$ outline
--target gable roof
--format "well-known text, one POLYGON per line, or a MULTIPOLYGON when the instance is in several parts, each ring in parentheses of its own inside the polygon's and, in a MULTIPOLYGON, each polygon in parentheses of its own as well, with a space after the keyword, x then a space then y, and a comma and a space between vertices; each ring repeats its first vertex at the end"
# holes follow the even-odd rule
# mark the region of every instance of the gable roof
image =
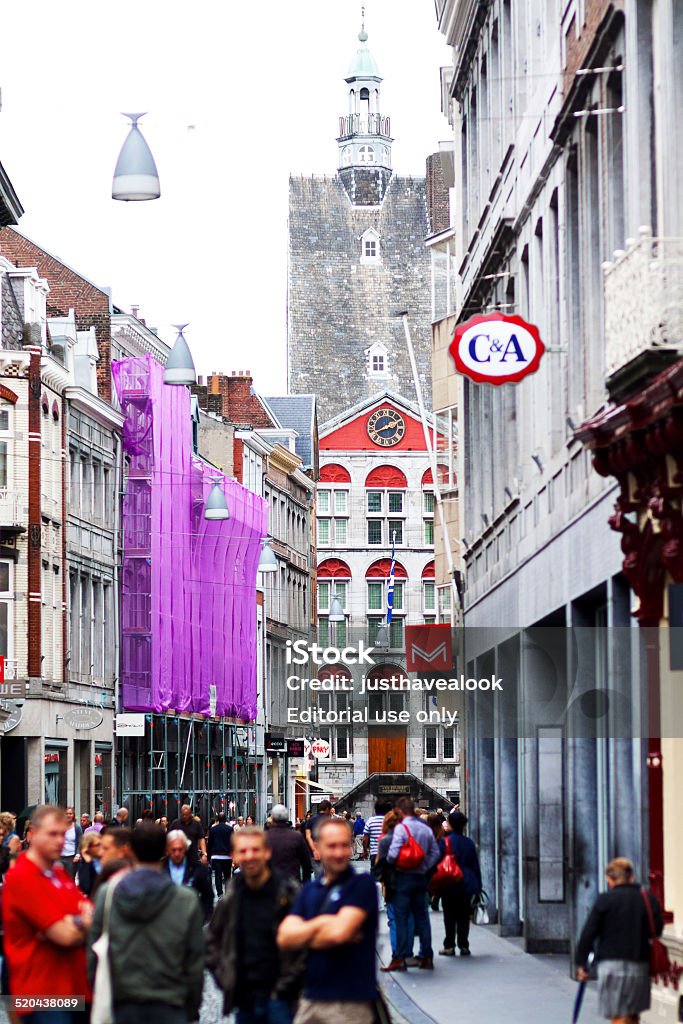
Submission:
MULTIPOLYGON (((379 392, 372 396, 343 411, 320 426, 320 434, 322 438, 355 419, 378 404, 387 401, 399 407, 421 421, 420 410, 416 403, 410 401, 388 389, 379 392)), ((427 412, 427 420, 429 424, 433 424, 433 417, 427 412)))
POLYGON ((312 469, 314 456, 314 443, 316 412, 316 395, 288 395, 269 397, 264 399, 282 427, 295 430, 297 434, 295 441, 295 450, 302 460, 303 469, 312 469))
POLYGON ((9 178, 1 163, 0 166, 0 227, 15 224, 23 214, 24 210, 9 178))

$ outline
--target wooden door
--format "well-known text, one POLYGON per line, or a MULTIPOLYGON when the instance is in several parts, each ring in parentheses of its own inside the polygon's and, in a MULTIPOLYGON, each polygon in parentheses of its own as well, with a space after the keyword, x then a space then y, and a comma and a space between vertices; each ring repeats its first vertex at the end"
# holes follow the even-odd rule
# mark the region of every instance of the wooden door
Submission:
POLYGON ((368 738, 369 774, 378 773, 406 773, 407 760, 406 755, 406 731, 400 727, 379 727, 369 729, 368 738))

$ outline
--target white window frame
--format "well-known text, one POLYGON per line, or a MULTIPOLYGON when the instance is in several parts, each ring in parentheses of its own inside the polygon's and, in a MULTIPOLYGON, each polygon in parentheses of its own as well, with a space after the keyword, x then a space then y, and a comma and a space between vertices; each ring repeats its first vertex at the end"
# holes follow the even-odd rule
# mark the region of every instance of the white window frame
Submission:
POLYGON ((436 592, 436 587, 435 580, 431 579, 423 579, 422 584, 422 609, 424 614, 436 614, 437 607, 436 592), (432 598, 431 607, 427 601, 427 591, 431 586, 432 598))
POLYGON ((441 727, 442 755, 442 760, 447 763, 459 763, 460 759, 460 743, 459 726, 457 723, 453 726, 445 726, 441 727), (453 757, 447 757, 445 751, 445 742, 448 734, 452 734, 453 744, 453 757))
POLYGON ((424 726, 423 735, 423 759, 425 763, 435 763, 439 761, 439 726, 428 724, 424 726), (428 735, 434 735, 435 751, 433 756, 428 755, 428 750, 427 745, 428 735))
POLYGON ((0 564, 8 566, 8 586, 6 590, 0 591, 0 602, 6 606, 7 614, 7 651, 5 656, 7 660, 14 660, 14 596, 15 574, 15 565, 12 559, 1 559, 0 564))
MULTIPOLYGON (((360 242, 360 261, 362 265, 376 265, 381 263, 381 244, 380 235, 374 228, 370 227, 361 235, 360 242), (370 247, 373 247, 374 251, 369 251, 370 247)), ((373 353, 374 348, 386 356, 386 347, 377 342, 370 350, 369 354, 373 353)), ((386 366, 383 372, 386 373, 386 366)))

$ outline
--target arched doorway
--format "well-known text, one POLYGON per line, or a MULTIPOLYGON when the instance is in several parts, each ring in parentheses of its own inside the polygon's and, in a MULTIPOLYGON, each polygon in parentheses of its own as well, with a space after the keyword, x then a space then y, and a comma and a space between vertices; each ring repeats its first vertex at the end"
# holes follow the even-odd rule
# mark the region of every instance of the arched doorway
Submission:
POLYGON ((404 773, 407 769, 407 724, 393 721, 393 718, 407 707, 408 692, 405 688, 406 677, 400 667, 392 664, 385 664, 376 667, 368 676, 368 774, 381 773, 404 773), (372 690, 370 685, 377 680, 386 681, 387 688, 372 690))

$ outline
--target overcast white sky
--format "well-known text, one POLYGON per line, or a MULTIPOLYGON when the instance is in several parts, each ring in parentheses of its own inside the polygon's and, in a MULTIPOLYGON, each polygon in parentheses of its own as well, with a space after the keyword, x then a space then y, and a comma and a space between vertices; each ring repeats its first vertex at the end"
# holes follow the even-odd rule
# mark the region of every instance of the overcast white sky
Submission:
MULTIPOLYGON (((173 322, 190 321, 187 335, 199 371, 251 369, 262 394, 285 391, 287 216, 288 173, 335 173, 337 116, 346 111, 345 73, 358 44, 361 0, 183 0, 117 0, 116 4, 81 0, 36 0, 9 5, 3 10, 0 49, 0 157, 26 211, 18 228, 97 284, 112 286, 115 304, 125 309, 139 304, 140 314, 171 343, 173 322), (116 203, 110 197, 112 172, 128 124, 118 112, 149 110, 141 125, 154 154, 161 179, 162 199, 151 203, 116 203)), ((366 0, 368 43, 383 76, 382 111, 392 117, 395 171, 423 175, 425 158, 449 132, 440 111, 439 68, 450 55, 437 29, 433 0, 366 0)))

